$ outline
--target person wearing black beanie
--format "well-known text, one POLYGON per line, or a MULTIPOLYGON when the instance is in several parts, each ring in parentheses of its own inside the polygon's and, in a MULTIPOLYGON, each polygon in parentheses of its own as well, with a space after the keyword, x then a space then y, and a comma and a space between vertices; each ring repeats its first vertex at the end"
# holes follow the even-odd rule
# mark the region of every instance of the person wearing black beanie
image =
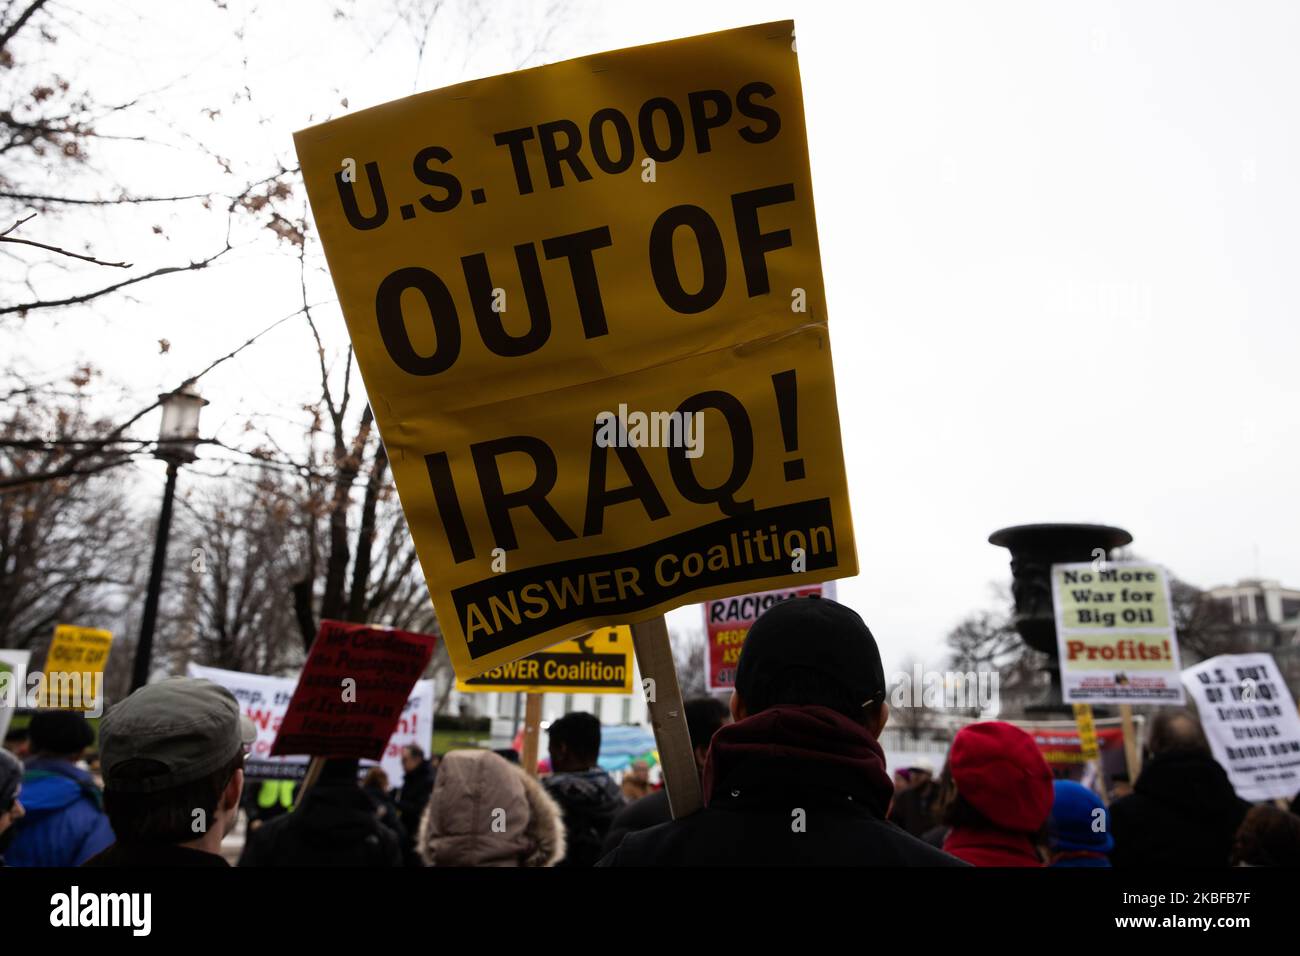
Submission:
POLYGON ((85 717, 79 712, 68 710, 50 710, 39 712, 33 716, 28 728, 30 743, 33 753, 59 756, 75 760, 79 759, 83 751, 94 742, 94 731, 85 717))
POLYGON ((686 817, 628 834, 599 866, 685 865, 793 865, 960 866, 962 862, 911 835, 886 819, 894 791, 878 736, 888 720, 887 684, 877 643, 861 617, 846 606, 825 598, 799 597, 777 603, 760 616, 746 636, 739 658, 730 708, 734 721, 712 735, 702 777, 705 808, 686 817))

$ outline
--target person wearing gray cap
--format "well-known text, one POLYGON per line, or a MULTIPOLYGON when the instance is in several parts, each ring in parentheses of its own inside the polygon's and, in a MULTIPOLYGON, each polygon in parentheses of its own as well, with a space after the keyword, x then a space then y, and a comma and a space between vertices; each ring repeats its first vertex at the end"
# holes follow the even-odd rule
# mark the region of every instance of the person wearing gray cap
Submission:
POLYGON ((104 804, 118 841, 87 862, 85 866, 229 866, 220 854, 221 841, 236 822, 244 780, 243 761, 256 730, 228 690, 204 679, 175 677, 142 687, 112 709, 102 723, 100 734, 101 768, 105 782, 104 804))

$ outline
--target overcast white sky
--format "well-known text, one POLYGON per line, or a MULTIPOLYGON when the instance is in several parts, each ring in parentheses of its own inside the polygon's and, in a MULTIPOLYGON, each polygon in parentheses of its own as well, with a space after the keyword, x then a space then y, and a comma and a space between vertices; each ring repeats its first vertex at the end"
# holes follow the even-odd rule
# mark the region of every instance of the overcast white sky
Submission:
MULTIPOLYGON (((1300 586, 1300 517, 1296 489, 1300 449, 1300 286, 1299 6, 1281 2, 712 3, 662 1, 577 5, 528 64, 795 16, 847 467, 862 573, 839 588, 874 630, 892 669, 912 655, 938 663, 943 635, 967 612, 991 604, 990 583, 1009 580, 1008 553, 985 542, 991 530, 1023 521, 1101 521, 1130 529, 1135 550, 1203 588, 1258 573, 1300 586)), ((334 114, 521 65, 545 21, 542 4, 492 2, 481 25, 450 4, 419 68, 412 33, 386 15, 387 3, 232 3, 229 12, 201 0, 112 5, 68 24, 55 53, 56 67, 106 100, 164 86, 148 100, 160 118, 213 142, 243 170, 273 172, 275 156, 293 162, 291 132, 334 114), (230 93, 247 82, 254 99, 231 104, 230 93)), ((297 272, 266 243, 197 279, 161 280, 85 311, 30 316, 11 344, 31 367, 54 373, 91 359, 136 396, 154 395, 299 305, 297 272)), ((206 381, 205 429, 234 439, 249 414, 293 415, 316 387, 304 324, 292 321, 206 381)), ((181 212, 150 211, 111 228, 79 214, 35 224, 32 238, 92 237, 99 254, 154 266, 212 246, 181 212)), ((184 153, 106 144, 100 154, 112 175, 145 190, 190 192, 220 171, 184 153)), ((146 464, 130 475, 150 502, 161 474, 146 464)), ((331 348, 347 343, 341 317, 325 312, 331 348)), ((670 615, 673 626, 700 626, 697 606, 670 615)), ((84 192, 85 183, 51 179, 50 191, 84 192)), ((66 288, 83 289, 101 277, 75 271, 66 288)), ((322 276, 315 297, 332 294, 322 276)))

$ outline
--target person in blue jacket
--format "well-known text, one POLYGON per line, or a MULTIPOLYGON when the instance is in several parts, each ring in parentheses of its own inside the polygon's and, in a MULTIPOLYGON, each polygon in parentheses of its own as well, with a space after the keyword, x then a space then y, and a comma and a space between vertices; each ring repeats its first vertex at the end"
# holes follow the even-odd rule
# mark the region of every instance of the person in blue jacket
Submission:
POLYGON ((27 759, 22 788, 22 803, 25 811, 5 856, 6 865, 13 866, 71 867, 78 866, 113 843, 115 838, 102 804, 102 792, 90 774, 77 766, 77 762, 93 740, 93 731, 83 715, 75 711, 51 711, 37 712, 29 727, 33 755, 27 759))
POLYGON ((1049 824, 1050 867, 1111 867, 1110 854, 1115 846, 1110 830, 1110 818, 1104 803, 1094 791, 1074 781, 1056 780, 1054 784, 1054 799, 1049 824))

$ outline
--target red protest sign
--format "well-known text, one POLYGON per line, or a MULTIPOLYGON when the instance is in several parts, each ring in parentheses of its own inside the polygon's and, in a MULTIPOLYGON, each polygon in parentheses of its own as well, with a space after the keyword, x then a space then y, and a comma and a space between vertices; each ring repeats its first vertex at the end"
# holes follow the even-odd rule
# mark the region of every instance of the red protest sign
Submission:
POLYGON ((415 685, 431 658, 437 640, 434 636, 366 625, 326 620, 321 624, 271 750, 272 755, 308 755, 322 757, 380 759, 415 685))
MULTIPOLYGON (((1083 748, 1078 728, 1064 725, 1044 726, 1019 721, 1016 725, 1030 733, 1047 763, 1053 767, 1085 764, 1089 759, 1083 748)), ((1123 729, 1117 726, 1102 727, 1097 725, 1095 732, 1098 749, 1102 755, 1123 749, 1123 729)))
POLYGON ((739 596, 705 602, 707 687, 710 692, 730 690, 734 688, 736 666, 739 660, 740 652, 749 629, 761 614, 776 603, 793 598, 815 595, 833 600, 836 596, 835 581, 739 596))

